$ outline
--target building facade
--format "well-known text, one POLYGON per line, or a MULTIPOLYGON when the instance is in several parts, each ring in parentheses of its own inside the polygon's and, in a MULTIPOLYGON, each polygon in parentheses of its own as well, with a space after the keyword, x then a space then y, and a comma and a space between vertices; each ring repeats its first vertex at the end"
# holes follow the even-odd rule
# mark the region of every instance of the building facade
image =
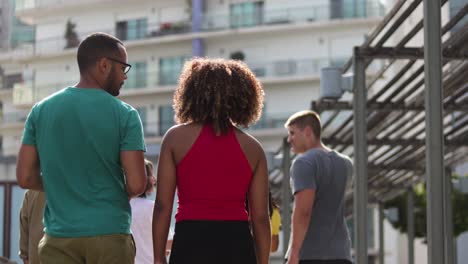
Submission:
POLYGON ((159 1, 141 0, 84 0, 80 1, 48 0, 17 0, 15 15, 21 25, 11 34, 17 41, 6 50, 0 51, 0 63, 3 69, 0 96, 2 111, 2 121, 0 125, 1 146, 0 175, 0 205, 3 204, 4 227, 0 244, 0 254, 17 260, 17 216, 23 192, 15 183, 15 163, 25 119, 32 105, 54 92, 68 86, 72 86, 80 79, 76 59, 76 47, 85 36, 96 31, 111 33, 124 41, 132 68, 119 98, 132 105, 139 111, 144 127, 148 156, 154 159, 159 154, 159 146, 163 135, 174 123, 172 104, 172 96, 177 84, 178 76, 185 61, 194 56, 201 56, 243 59, 254 72, 263 84, 265 91, 265 106, 260 122, 247 130, 261 142, 269 157, 281 146, 286 131, 283 127, 284 121, 294 112, 310 108, 310 101, 319 97, 319 77, 320 69, 327 66, 342 66, 351 55, 353 47, 362 43, 367 33, 380 22, 388 7, 378 0, 269 0, 259 1, 237 0, 163 0, 159 1))

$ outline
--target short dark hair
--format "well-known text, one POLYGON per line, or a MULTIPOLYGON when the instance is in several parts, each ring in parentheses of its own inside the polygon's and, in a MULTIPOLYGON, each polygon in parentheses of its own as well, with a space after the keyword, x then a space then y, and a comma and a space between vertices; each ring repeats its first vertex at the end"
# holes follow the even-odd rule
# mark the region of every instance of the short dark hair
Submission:
POLYGON ((315 136, 319 139, 321 138, 321 129, 322 131, 320 117, 316 112, 309 110, 303 110, 305 111, 300 111, 296 113, 289 117, 285 124, 286 128, 292 125, 296 125, 298 127, 302 130, 303 129, 307 126, 310 126, 315 136))
POLYGON ((98 32, 90 35, 85 38, 80 44, 78 48, 77 55, 77 59, 80 73, 83 74, 100 59, 104 57, 113 57, 118 54, 119 50, 119 45, 123 46, 123 42, 117 38, 106 33, 98 32))
POLYGON ((228 132, 231 124, 238 126, 247 127, 257 121, 260 117, 263 106, 264 93, 261 85, 247 65, 240 61, 220 59, 196 58, 185 63, 179 80, 179 84, 174 96, 174 108, 177 121, 183 123, 187 122, 212 123, 215 129, 224 134, 228 132))

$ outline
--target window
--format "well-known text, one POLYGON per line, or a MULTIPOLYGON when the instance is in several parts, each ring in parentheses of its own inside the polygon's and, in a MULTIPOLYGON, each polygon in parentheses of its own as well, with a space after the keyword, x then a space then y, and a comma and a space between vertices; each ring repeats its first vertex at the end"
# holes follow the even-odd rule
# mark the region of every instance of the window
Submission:
MULTIPOLYGON (((24 196, 25 190, 19 187, 16 183, 6 182, 0 182, 0 223, 3 227, 0 231, 0 255, 8 258, 21 264, 18 254, 19 248, 19 235, 20 231, 19 218, 19 214, 24 196)), ((14 160, 6 160, 4 164, 12 165, 14 164, 14 160)))
POLYGON ((3 80, 3 88, 5 89, 9 89, 13 88, 14 84, 19 83, 20 83, 23 81, 23 77, 21 73, 17 73, 17 74, 6 75, 3 80))
POLYGON ((162 137, 165 133, 166 133, 168 129, 174 125, 174 115, 175 113, 173 108, 172 105, 167 105, 165 106, 160 106, 159 109, 159 132, 162 137))
POLYGON ((135 108, 139 114, 143 127, 143 130, 145 134, 144 136, 146 136, 147 126, 148 126, 147 119, 147 111, 146 107, 137 107, 135 108))
MULTIPOLYGON (((368 208, 367 211, 367 225, 368 229, 367 232, 368 248, 375 248, 374 233, 375 224, 374 219, 374 208, 368 208)), ((352 245, 354 245, 354 219, 351 217, 347 219, 346 224, 347 224, 350 235, 352 245)))
POLYGON ((30 43, 34 43, 35 41, 35 27, 21 22, 21 21, 16 18, 13 19, 12 27, 11 38, 10 42, 12 47, 15 48, 21 45, 21 44, 30 43))
POLYGON ((143 18, 139 19, 135 19, 126 21, 121 21, 116 23, 116 34, 119 39, 124 40, 135 40, 145 38, 147 34, 147 18, 143 18))
POLYGON ((185 56, 181 56, 177 57, 174 57, 160 58, 159 63, 159 85, 172 85, 177 84, 178 79, 183 66, 185 62, 188 58, 185 56))
POLYGON ((125 82, 125 88, 133 89, 134 88, 143 88, 147 87, 147 66, 146 62, 136 62, 132 63, 129 63, 133 66, 127 74, 127 79, 125 82))
POLYGON ((330 8, 331 18, 345 18, 362 17, 366 17, 367 11, 367 0, 331 0, 330 4, 330 8))
POLYGON ((231 4, 230 9, 230 24, 232 28, 246 27, 255 26, 263 23, 263 2, 244 2, 246 3, 231 4))

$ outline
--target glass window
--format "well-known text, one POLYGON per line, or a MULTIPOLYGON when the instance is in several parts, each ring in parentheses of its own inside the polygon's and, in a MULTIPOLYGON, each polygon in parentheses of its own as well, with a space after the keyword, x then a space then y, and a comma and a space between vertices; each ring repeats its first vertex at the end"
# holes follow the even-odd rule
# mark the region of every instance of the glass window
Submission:
POLYGON ((344 0, 343 3, 343 18, 361 17, 365 17, 366 15, 366 4, 367 0, 344 0))
POLYGON ((143 18, 139 19, 136 19, 124 21, 120 21, 116 23, 116 34, 119 39, 124 40, 135 40, 145 38, 147 34, 147 18, 143 18))
MULTIPOLYGON (((375 247, 374 234, 375 229, 374 216, 374 208, 368 208, 367 211, 367 224, 368 228, 367 232, 368 248, 373 248, 375 247)), ((353 217, 351 217, 347 219, 346 223, 350 234, 351 242, 354 248, 354 221, 353 217)))
POLYGON ((147 21, 146 17, 141 19, 130 20, 128 21, 127 30, 127 39, 130 40, 135 40, 145 38, 147 30, 147 21))
POLYGON ((147 63, 145 62, 132 62, 134 63, 129 63, 133 66, 127 74, 127 79, 125 82, 125 88, 132 89, 139 88, 143 88, 147 87, 147 63))
POLYGON ((12 186, 11 209, 11 215, 10 222, 11 220, 10 235, 10 259, 19 263, 21 261, 18 255, 19 249, 19 236, 20 232, 19 227, 19 215, 22 203, 24 196, 25 190, 21 188, 17 185, 12 186))
POLYGON ((174 121, 174 110, 172 106, 173 105, 167 105, 165 106, 160 106, 159 109, 159 123, 160 131, 159 131, 161 136, 165 134, 169 128, 173 126, 175 122, 174 121))
MULTIPOLYGON (((4 185, 0 185, 0 213, 2 217, 0 217, 0 226, 3 227, 4 225, 4 217, 3 217, 5 214, 5 187, 4 185)), ((3 228, 0 228, 0 253, 1 255, 5 255, 3 251, 3 246, 4 239, 3 228)))
POLYGON ((177 84, 178 79, 183 66, 185 62, 188 58, 185 56, 180 56, 178 57, 174 57, 160 58, 159 63, 159 84, 162 85, 172 85, 177 84))
POLYGON ((147 126, 148 126, 147 121, 147 111, 146 107, 136 107, 135 109, 138 111, 140 118, 142 122, 143 128, 143 130, 146 136, 147 126))
POLYGON ((246 27, 258 25, 262 23, 263 19, 263 2, 247 2, 243 3, 233 4, 230 7, 230 22, 232 28, 246 27))

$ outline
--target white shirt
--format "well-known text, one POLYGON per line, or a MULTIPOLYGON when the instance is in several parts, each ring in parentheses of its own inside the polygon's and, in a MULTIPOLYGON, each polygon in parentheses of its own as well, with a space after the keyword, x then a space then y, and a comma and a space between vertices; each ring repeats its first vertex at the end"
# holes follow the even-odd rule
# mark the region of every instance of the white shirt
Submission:
POLYGON ((130 199, 131 210, 132 208, 132 217, 131 230, 135 241, 136 247, 136 251, 135 264, 153 264, 154 262, 153 250, 152 231, 152 221, 153 215, 154 201, 143 198, 138 198, 130 199))

